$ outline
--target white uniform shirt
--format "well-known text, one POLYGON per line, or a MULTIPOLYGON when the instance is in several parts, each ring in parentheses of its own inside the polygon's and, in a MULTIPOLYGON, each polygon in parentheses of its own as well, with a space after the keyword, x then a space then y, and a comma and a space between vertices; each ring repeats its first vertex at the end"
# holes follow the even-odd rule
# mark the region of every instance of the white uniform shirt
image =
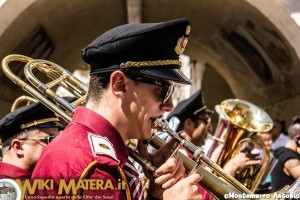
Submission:
POLYGON ((288 140, 288 136, 287 136, 282 133, 281 133, 279 137, 272 143, 272 149, 275 150, 280 147, 286 146, 284 145, 286 144, 288 140))

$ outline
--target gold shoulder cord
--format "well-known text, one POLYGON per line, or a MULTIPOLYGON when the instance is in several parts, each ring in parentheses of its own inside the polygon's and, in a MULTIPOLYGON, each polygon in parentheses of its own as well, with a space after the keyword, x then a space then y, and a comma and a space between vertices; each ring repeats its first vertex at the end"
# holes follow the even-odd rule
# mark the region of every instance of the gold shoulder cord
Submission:
MULTIPOLYGON (((118 166, 118 170, 121 175, 122 179, 126 181, 126 194, 127 200, 131 200, 131 194, 128 182, 127 181, 126 177, 122 169, 118 166)), ((87 175, 90 169, 96 165, 97 163, 96 159, 95 161, 94 161, 87 166, 83 172, 80 177, 80 179, 84 179, 87 175)))
POLYGON ((94 161, 87 166, 82 173, 80 177, 80 179, 84 179, 87 175, 89 171, 89 170, 97 164, 97 161, 96 160, 94 161))
POLYGON ((126 181, 126 194, 127 200, 131 200, 131 194, 128 182, 125 175, 123 171, 120 167, 119 165, 118 167, 118 171, 120 172, 122 179, 126 181))

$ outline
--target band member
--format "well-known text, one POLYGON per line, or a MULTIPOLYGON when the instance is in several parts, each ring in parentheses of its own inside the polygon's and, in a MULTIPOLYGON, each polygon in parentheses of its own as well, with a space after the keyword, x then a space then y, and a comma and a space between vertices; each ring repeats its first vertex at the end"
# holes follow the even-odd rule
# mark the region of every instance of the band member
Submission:
POLYGON ((300 148, 298 144, 298 139, 300 136, 300 117, 296 115, 293 119, 288 129, 288 136, 289 138, 285 146, 279 148, 274 151, 274 155, 278 160, 278 161, 271 174, 272 178, 272 182, 271 183, 272 187, 272 191, 277 191, 287 185, 290 185, 295 182, 296 179, 300 177, 300 148))
POLYGON ((211 115, 213 111, 207 108, 202 91, 199 90, 187 99, 180 102, 170 114, 168 115, 167 120, 172 122, 172 126, 176 126, 176 130, 177 132, 181 130, 185 131, 186 135, 186 139, 193 143, 195 145, 200 147, 204 145, 207 134, 211 132, 213 128, 211 124, 211 115), (175 116, 178 120, 177 125, 176 124, 175 116))
MULTIPOLYGON (((128 154, 125 142, 130 139, 150 139, 152 126, 155 119, 161 117, 164 113, 173 109, 172 95, 175 82, 183 84, 190 84, 189 80, 180 70, 179 56, 184 51, 190 31, 189 22, 185 19, 181 19, 159 23, 126 24, 112 29, 98 37, 82 51, 82 57, 84 61, 91 65, 91 75, 87 103, 85 107, 80 106, 76 108, 72 121, 53 143, 46 147, 33 173, 33 178, 53 178, 55 190, 41 190, 36 193, 42 195, 58 195, 58 188, 60 180, 70 181, 74 179, 79 182, 82 178, 95 180, 100 179, 105 183, 111 182, 114 187, 80 189, 74 193, 82 196, 86 195, 94 197, 104 195, 108 198, 115 199, 141 199, 141 185, 136 171, 128 159, 128 154), (125 189, 118 188, 119 180, 126 181, 125 189)), ((153 174, 149 177, 151 184, 149 192, 151 198, 201 199, 201 195, 197 194, 197 187, 195 183, 202 179, 198 173, 182 180, 184 169, 181 159, 176 155, 164 162, 164 156, 168 153, 164 150, 154 156, 144 153, 144 157, 153 163, 157 168, 153 174)), ((74 195, 73 191, 68 194, 64 190, 61 195, 74 195)))
MULTIPOLYGON (((200 89, 197 92, 187 99, 180 102, 170 114, 167 118, 170 122, 170 126, 177 132, 184 131, 186 135, 184 138, 191 142, 195 145, 201 147, 205 144, 206 136, 212 132, 213 128, 210 122, 213 111, 207 108, 204 98, 203 94, 200 89)), ((234 177, 238 170, 242 170, 250 165, 256 165, 261 162, 258 160, 251 160, 249 154, 241 152, 231 158, 224 166, 224 171, 234 177)), ((212 196, 206 192, 203 188, 199 186, 199 191, 202 195, 202 198, 207 200, 212 199, 212 196)), ((170 137, 164 133, 159 133, 158 135, 166 140, 170 137)), ((181 151, 191 158, 192 156, 189 152, 184 149, 181 151)), ((210 158, 216 162, 218 158, 210 158)))
MULTIPOLYGON (((211 115, 213 111, 207 108, 202 91, 198 89, 198 91, 194 93, 191 97, 180 102, 178 104, 175 108, 167 117, 170 127, 177 132, 184 131, 180 134, 187 140, 191 142, 195 145, 201 147, 205 145, 205 141, 207 136, 213 129, 211 122, 211 115)), ((168 141, 171 137, 166 133, 158 132, 157 135, 166 141, 168 141)), ((183 151, 183 153, 191 157, 188 151, 183 151)))
POLYGON ((48 144, 58 135, 59 131, 62 127, 54 113, 40 103, 34 103, 28 106, 24 106, 10 113, 0 120, 0 136, 3 143, 2 146, 3 159, 0 163, 0 178, 25 179, 30 179, 33 170, 39 158, 44 147, 48 144))
POLYGON ((270 170, 268 170, 265 172, 267 176, 260 184, 257 188, 255 193, 261 193, 259 194, 267 193, 271 193, 271 170, 273 170, 272 166, 274 167, 277 162, 277 159, 274 158, 272 148, 272 129, 266 132, 261 132, 257 133, 257 137, 261 140, 267 149, 269 153, 270 159, 271 160, 268 169, 270 166, 270 170))
POLYGON ((284 132, 285 122, 278 119, 273 119, 273 127, 271 131, 272 137, 272 150, 274 151, 280 147, 284 147, 288 140, 288 138, 287 134, 284 134, 284 132))
MULTIPOLYGON (((213 111, 207 108, 202 91, 198 89, 198 91, 194 93, 191 97, 180 102, 175 108, 168 116, 167 119, 170 123, 170 125, 176 132, 183 131, 182 135, 186 139, 191 142, 195 145, 200 147, 204 145, 207 134, 211 132, 213 128, 211 124, 211 115, 213 111)), ((198 190, 201 195, 203 200, 209 200, 213 197, 205 191, 202 187, 198 185, 198 190)), ((163 133, 159 132, 157 135, 167 141, 171 138, 167 133, 163 133)), ((180 151, 191 158, 192 158, 192 154, 184 149, 180 149, 180 151)))

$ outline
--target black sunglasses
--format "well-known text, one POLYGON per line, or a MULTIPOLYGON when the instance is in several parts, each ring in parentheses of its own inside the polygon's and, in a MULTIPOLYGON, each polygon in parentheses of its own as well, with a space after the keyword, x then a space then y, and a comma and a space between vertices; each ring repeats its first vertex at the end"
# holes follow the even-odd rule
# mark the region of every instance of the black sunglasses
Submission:
POLYGON ((143 76, 142 76, 139 74, 124 73, 126 76, 132 80, 139 82, 140 82, 153 85, 159 86, 162 88, 161 97, 162 100, 162 104, 165 104, 169 99, 172 95, 174 91, 174 84, 175 83, 171 84, 165 81, 162 81, 153 79, 143 76))
POLYGON ((57 136, 50 135, 52 136, 50 136, 43 138, 22 138, 18 140, 36 140, 41 141, 47 144, 48 144, 57 136))

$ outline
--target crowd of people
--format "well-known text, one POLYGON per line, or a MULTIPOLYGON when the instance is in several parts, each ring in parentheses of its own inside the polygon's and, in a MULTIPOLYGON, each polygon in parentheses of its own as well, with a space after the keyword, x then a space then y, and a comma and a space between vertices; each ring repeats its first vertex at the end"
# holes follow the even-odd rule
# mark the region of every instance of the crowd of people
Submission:
MULTIPOLYGON (((167 134, 160 132, 154 133, 167 142, 166 146, 154 152, 148 152, 144 141, 152 137, 153 122, 170 111, 167 119, 174 131, 181 132, 181 137, 202 149, 208 139, 207 135, 213 132, 214 128, 211 123, 211 115, 216 114, 211 109, 207 108, 202 90, 198 90, 189 98, 181 102, 174 108, 172 97, 175 83, 180 84, 191 84, 190 80, 180 71, 179 55, 184 52, 190 32, 190 25, 186 18, 158 23, 127 24, 112 29, 101 35, 84 48, 81 53, 83 60, 90 65, 89 91, 86 105, 77 107, 70 123, 65 128, 60 122, 59 118, 51 111, 40 103, 34 103, 20 108, 10 113, 0 120, 0 136, 2 143, 2 160, 0 164, 0 178, 25 179, 52 179, 54 187, 49 190, 36 190, 34 195, 46 196, 51 195, 61 195, 73 197, 70 193, 59 193, 60 180, 99 179, 103 181, 110 181, 112 185, 118 186, 119 180, 125 181, 127 187, 123 189, 107 189, 103 190, 79 189, 76 194, 94 196, 104 195, 116 199, 213 199, 213 196, 198 184, 203 177, 198 173, 186 174, 182 161, 176 151, 170 158, 166 157, 177 141, 167 134), (149 183, 144 197, 139 175, 128 155, 126 144, 129 139, 138 139, 142 156, 148 160, 155 168, 154 172, 148 171, 146 166, 142 166, 149 183)), ((271 157, 277 159, 277 163, 267 179, 262 181, 257 189, 261 192, 277 191, 286 185, 292 184, 300 175, 300 117, 296 115, 288 128, 288 135, 283 134, 284 130, 280 120, 274 118, 272 130, 265 132, 257 133, 256 136, 266 148, 271 157)), ((246 167, 261 165, 261 160, 253 159, 254 155, 240 151, 233 155, 231 159, 222 166, 225 172, 234 177, 238 176, 246 167)), ((191 153, 182 148, 180 151, 190 158, 194 158, 191 153)))

